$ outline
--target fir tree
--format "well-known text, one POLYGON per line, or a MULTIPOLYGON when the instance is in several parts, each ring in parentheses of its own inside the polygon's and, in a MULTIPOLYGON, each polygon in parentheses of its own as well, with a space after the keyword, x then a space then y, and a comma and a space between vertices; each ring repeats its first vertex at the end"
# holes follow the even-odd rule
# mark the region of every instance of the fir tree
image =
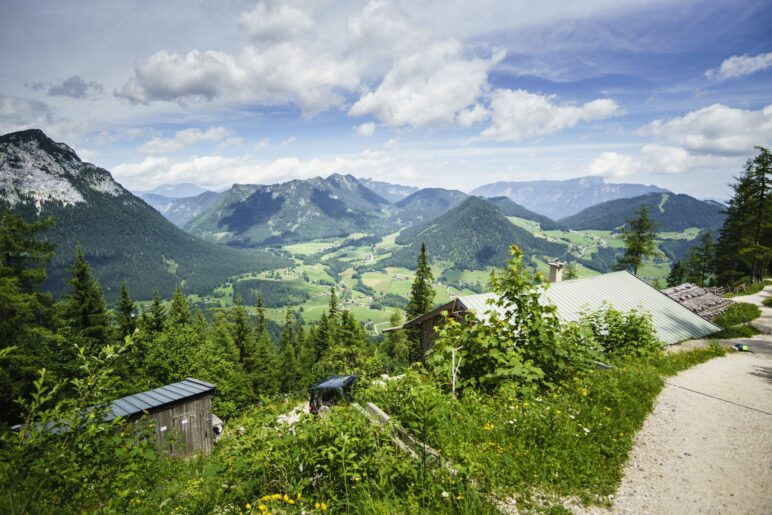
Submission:
POLYGON ((699 245, 692 247, 689 252, 687 257, 685 266, 686 272, 686 280, 699 286, 703 286, 708 284, 713 273, 715 260, 715 246, 711 231, 706 231, 700 238, 699 245))
POLYGON ((627 269, 631 268, 634 274, 637 275, 639 266, 642 264, 644 259, 654 257, 659 254, 657 253, 655 239, 656 235, 655 230, 658 223, 649 216, 648 210, 645 205, 641 205, 639 209, 635 211, 636 217, 632 219, 628 219, 626 225, 622 231, 622 238, 625 244, 625 253, 618 260, 617 267, 621 269, 627 269))
POLYGON ((110 341, 111 328, 103 297, 101 286, 93 276, 89 265, 84 258, 82 249, 79 245, 76 250, 76 257, 75 262, 71 268, 72 278, 69 282, 73 289, 66 297, 64 312, 65 319, 69 328, 76 334, 81 337, 91 352, 95 352, 110 341))
POLYGON ((255 339, 249 322, 248 315, 239 295, 236 295, 235 303, 231 316, 232 320, 230 325, 232 337, 238 351, 238 357, 239 361, 244 367, 247 372, 251 372, 254 368, 255 339))
POLYGON ((672 266, 669 274, 667 278, 667 286, 672 287, 677 286, 685 282, 686 274, 686 270, 681 261, 677 260, 672 266))
POLYGON ((299 386, 300 380, 300 375, 297 360, 296 335, 296 326, 294 313, 291 308, 287 308, 285 320, 285 325, 281 335, 279 352, 280 390, 284 393, 289 393, 299 386))
MULTIPOLYGON (((433 276, 431 269, 428 263, 427 251, 425 243, 422 243, 421 248, 416 267, 416 275, 411 288, 409 299, 406 309, 406 315, 408 320, 424 314, 432 308, 435 293, 432 286, 433 276)), ((410 357, 411 361, 415 361, 421 358, 420 339, 420 335, 417 330, 411 330, 409 336, 411 341, 410 350, 410 357)))
POLYGON ((745 168, 732 187, 735 193, 728 203, 727 217, 721 230, 716 249, 716 265, 718 282, 724 286, 742 282, 760 281, 769 272, 772 261, 772 202, 770 202, 770 192, 772 184, 772 155, 767 148, 757 147, 760 151, 757 156, 746 163, 745 168))
POLYGON ((164 330, 166 323, 166 316, 165 309, 162 305, 158 290, 154 290, 154 291, 149 313, 146 318, 147 320, 147 329, 153 334, 158 334, 164 330))
POLYGON ((569 280, 578 278, 578 274, 577 267, 576 263, 572 261, 566 264, 563 276, 564 280, 569 280))
POLYGON ((187 325, 192 321, 189 302, 182 292, 179 286, 177 286, 172 297, 172 301, 168 316, 168 322, 175 325, 187 325))
POLYGON ((123 338, 132 335, 136 327, 136 322, 135 318, 136 314, 136 308, 134 303, 130 298, 127 285, 125 281, 121 281, 121 295, 116 308, 116 313, 120 337, 123 338))

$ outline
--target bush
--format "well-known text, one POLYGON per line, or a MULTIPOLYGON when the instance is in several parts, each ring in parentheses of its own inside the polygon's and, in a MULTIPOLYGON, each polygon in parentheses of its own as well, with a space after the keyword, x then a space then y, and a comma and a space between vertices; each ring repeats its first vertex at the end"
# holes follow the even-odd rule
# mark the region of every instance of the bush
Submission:
POLYGON ((656 338, 651 315, 646 312, 634 310, 624 313, 615 309, 610 305, 605 305, 599 310, 592 313, 584 313, 581 320, 589 326, 595 338, 602 348, 610 357, 647 356, 658 352, 664 345, 656 338))
POLYGON ((761 332, 749 325, 740 325, 738 326, 730 327, 722 330, 709 336, 710 339, 724 339, 745 338, 749 338, 758 334, 761 332))
POLYGON ((749 303, 735 303, 719 316, 715 318, 714 322, 719 326, 723 328, 728 328, 737 325, 747 323, 757 318, 761 315, 760 309, 757 305, 749 303))
POLYGON ((767 307, 772 307, 772 296, 768 296, 763 300, 762 304, 767 307))

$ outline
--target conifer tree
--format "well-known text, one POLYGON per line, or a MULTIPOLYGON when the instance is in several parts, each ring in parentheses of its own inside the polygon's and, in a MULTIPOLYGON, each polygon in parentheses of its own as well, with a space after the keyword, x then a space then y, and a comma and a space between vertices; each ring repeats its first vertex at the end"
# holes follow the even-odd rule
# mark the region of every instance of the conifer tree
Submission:
POLYGON ((645 205, 641 205, 639 209, 635 211, 635 218, 626 220, 626 225, 622 231, 622 238, 625 244, 625 253, 618 260, 617 267, 621 269, 632 269, 633 273, 637 276, 638 270, 644 259, 654 257, 659 254, 656 248, 655 238, 656 236, 655 230, 658 223, 649 216, 648 210, 645 205))
POLYGON ((135 318, 136 314, 136 308, 134 303, 130 298, 127 285, 125 281, 121 281, 121 295, 116 309, 116 313, 119 330, 119 334, 122 339, 133 334, 136 327, 136 322, 135 318))
POLYGON ((192 319, 189 302, 182 292, 179 286, 177 286, 172 297, 172 301, 168 316, 168 323, 175 325, 186 325, 190 323, 192 319))
POLYGON ((686 270, 681 261, 682 260, 677 260, 672 266, 669 274, 667 278, 667 286, 670 287, 677 286, 684 283, 686 278, 686 270))
POLYGON ((86 261, 81 247, 79 245, 76 250, 76 257, 75 262, 71 268, 72 278, 69 282, 73 289, 66 297, 64 314, 68 327, 76 334, 81 337, 92 353, 110 342, 111 329, 100 284, 93 276, 89 265, 86 261))
POLYGON ((297 360, 296 337, 296 326, 294 313, 291 308, 287 308, 285 320, 285 325, 281 335, 279 352, 280 390, 284 393, 289 393, 299 386, 300 378, 297 360))
POLYGON ((245 307, 243 305, 240 295, 236 295, 235 303, 231 316, 232 320, 230 325, 232 337, 238 351, 239 361, 244 367, 247 372, 251 372, 254 368, 255 340, 245 307))
POLYGON ((772 155, 767 148, 757 147, 760 153, 752 159, 748 160, 743 171, 732 186, 735 193, 728 203, 727 217, 721 230, 716 249, 716 266, 719 285, 728 285, 743 282, 759 281, 769 272, 772 261, 772 204, 770 192, 772 188, 772 155))
POLYGON ((146 318, 147 320, 147 329, 153 334, 158 334, 164 330, 166 323, 166 314, 165 309, 162 304, 158 290, 156 289, 153 294, 152 302, 150 308, 149 313, 146 318))
POLYGON ((715 257, 715 246, 711 231, 707 231, 700 236, 699 245, 691 248, 686 260, 686 280, 700 286, 707 285, 714 269, 715 257))
POLYGON ((564 270, 563 277, 565 280, 569 280, 578 278, 577 266, 575 262, 571 261, 571 262, 567 263, 564 270))
MULTIPOLYGON (((431 269, 428 263, 427 251, 425 243, 422 243, 421 248, 416 267, 416 275, 411 288, 409 300, 406 309, 406 316, 408 320, 424 314, 432 308, 435 293, 432 286, 433 276, 431 269)), ((417 329, 409 331, 410 344, 410 357, 411 361, 415 361, 421 358, 420 341, 420 335, 417 329)))
POLYGON ((264 303, 262 295, 258 291, 256 302, 256 320, 255 333, 256 339, 259 339, 263 333, 268 331, 265 310, 264 303))

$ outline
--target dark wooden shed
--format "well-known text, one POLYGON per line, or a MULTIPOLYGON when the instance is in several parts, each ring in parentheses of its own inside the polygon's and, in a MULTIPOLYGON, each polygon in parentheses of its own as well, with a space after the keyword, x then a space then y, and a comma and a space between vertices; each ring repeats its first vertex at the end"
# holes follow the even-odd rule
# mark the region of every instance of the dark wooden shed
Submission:
POLYGON ((136 422, 144 415, 154 423, 158 447, 177 455, 188 455, 199 452, 207 454, 212 451, 214 439, 212 412, 212 402, 216 389, 215 385, 192 378, 188 378, 182 381, 118 399, 111 403, 107 419, 123 417, 129 422, 136 422))

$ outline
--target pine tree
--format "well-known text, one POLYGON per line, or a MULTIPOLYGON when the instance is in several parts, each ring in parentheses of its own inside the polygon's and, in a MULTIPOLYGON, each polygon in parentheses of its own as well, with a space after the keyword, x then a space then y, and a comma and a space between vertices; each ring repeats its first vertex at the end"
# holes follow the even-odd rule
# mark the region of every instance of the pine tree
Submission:
POLYGON ((667 286, 672 287, 677 286, 685 282, 686 274, 686 270, 680 260, 677 260, 672 266, 669 274, 667 278, 667 286))
POLYGON ((168 323, 175 325, 187 325, 192 321, 189 302, 182 292, 179 286, 177 286, 172 297, 172 302, 168 316, 168 323))
POLYGON ((239 361, 244 367, 247 372, 254 370, 255 364, 254 360, 255 344, 255 340, 245 307, 242 304, 241 297, 237 294, 231 316, 232 320, 230 325, 232 338, 238 350, 239 361))
MULTIPOLYGON (((416 267, 416 275, 411 288, 409 300, 406 309, 406 315, 408 320, 424 314, 432 308, 435 293, 432 286, 433 276, 431 269, 428 263, 427 251, 425 243, 422 243, 421 248, 416 267)), ((420 339, 420 335, 417 330, 411 330, 409 336, 411 341, 410 350, 410 357, 411 361, 415 361, 421 358, 420 339)))
POLYGON ((772 187, 772 155, 767 148, 758 147, 759 153, 755 158, 748 160, 743 171, 732 186, 735 193, 728 203, 727 217, 721 230, 716 249, 716 266, 718 283, 722 285, 728 285, 744 282, 760 281, 764 275, 769 273, 772 260, 772 202, 770 202, 770 191, 772 187))
POLYGON ((83 339, 90 352, 94 352, 111 341, 111 328, 103 297, 101 286, 93 276, 89 265, 84 258, 82 249, 79 245, 76 250, 76 257, 75 262, 71 268, 72 278, 69 282, 73 289, 66 297, 64 315, 68 326, 72 331, 83 339))
POLYGON ((625 227, 622 231, 622 238, 625 243, 626 249, 624 255, 618 259, 617 267, 621 269, 632 268, 633 273, 637 275, 639 266, 642 264, 644 259, 654 257, 658 255, 655 240, 656 235, 655 230, 657 225, 656 221, 650 218, 648 211, 645 205, 641 205, 639 209, 635 211, 636 217, 632 219, 628 219, 625 227))
POLYGON ((691 282, 699 286, 703 286, 709 283, 714 269, 715 257, 715 246, 712 235, 710 231, 706 231, 700 238, 699 245, 692 247, 688 254, 685 265, 687 281, 691 282))
POLYGON ((296 326, 294 313, 291 308, 287 308, 285 320, 285 325, 281 335, 279 352, 280 390, 284 393, 288 393, 294 391, 299 385, 300 381, 300 377, 297 360, 296 335, 296 326))
POLYGON ((154 290, 152 301, 147 319, 147 329, 153 334, 159 334, 164 330, 166 323, 166 316, 165 309, 162 305, 158 290, 154 290))
POLYGON ((132 335, 136 327, 136 322, 135 318, 136 314, 136 308, 134 303, 130 298, 127 285, 125 281, 121 281, 121 295, 116 309, 116 313, 120 337, 123 338, 132 335))
POLYGON ((255 333, 256 339, 259 339, 262 335, 268 331, 264 303, 262 295, 258 292, 256 302, 256 320, 255 333))

